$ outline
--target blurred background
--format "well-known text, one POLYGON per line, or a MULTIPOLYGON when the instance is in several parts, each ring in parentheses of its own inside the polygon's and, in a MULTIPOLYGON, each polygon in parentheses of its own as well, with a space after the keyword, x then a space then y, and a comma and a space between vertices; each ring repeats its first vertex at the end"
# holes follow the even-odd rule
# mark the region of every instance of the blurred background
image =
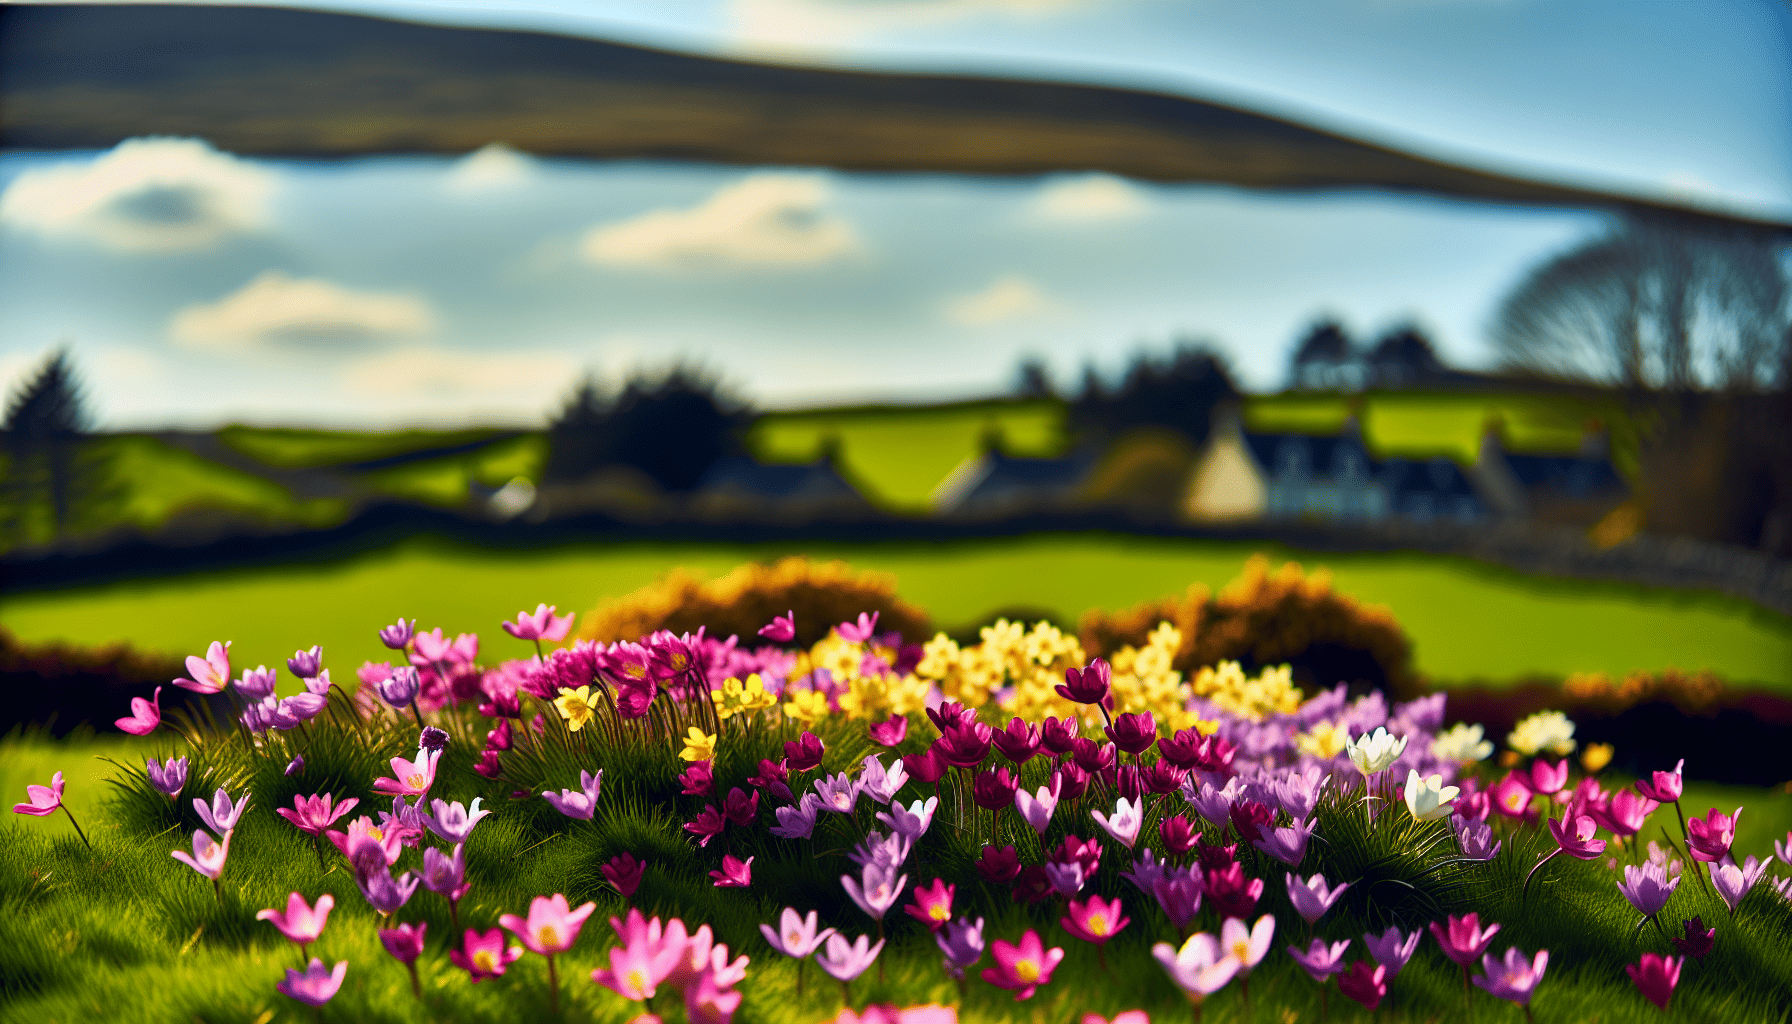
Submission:
MULTIPOLYGON (((4 388, 0 668, 13 699, 3 723, 103 728, 215 639, 244 667, 320 642, 340 678, 382 651, 373 631, 400 616, 485 637, 490 661, 529 654, 495 625, 540 601, 584 615, 641 590, 676 595, 747 562, 842 560, 917 611, 909 630, 974 639, 996 618, 1054 622, 1095 648, 1112 615, 1198 605, 1223 587, 1264 613, 1229 647, 1187 630, 1186 652, 1295 665, 1302 684, 1452 691, 1491 726, 1543 705, 1563 707, 1642 766, 1660 730, 1706 730, 1717 762, 1741 730, 1766 743, 1792 735, 1792 14, 1767 0, 1698 5, 1358 0, 1251 5, 1132 0, 331 0, 300 5, 12 5, 0 8, 0 387, 4 388), (1279 578, 1387 609, 1392 635, 1344 615, 1328 634, 1279 578), (1284 561, 1328 572, 1277 577, 1284 561)), ((1776 785, 1787 771, 1766 754, 1728 767, 1688 761, 1695 778, 1776 785)))

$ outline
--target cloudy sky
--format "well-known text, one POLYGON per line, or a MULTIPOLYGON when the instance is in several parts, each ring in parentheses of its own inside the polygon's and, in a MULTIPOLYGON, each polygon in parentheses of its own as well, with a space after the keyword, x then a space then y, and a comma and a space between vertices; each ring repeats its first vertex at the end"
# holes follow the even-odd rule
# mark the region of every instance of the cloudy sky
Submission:
MULTIPOLYGON (((0 384, 9 388, 59 342, 70 342, 103 425, 538 422, 586 371, 607 379, 681 358, 699 361, 766 408, 873 399, 922 400, 984 394, 1006 387, 1021 356, 1039 355, 1067 382, 1088 363, 1112 372, 1140 349, 1165 351, 1176 337, 1211 340, 1255 389, 1279 386, 1291 343, 1317 316, 1334 315, 1361 338, 1413 320, 1458 364, 1485 365, 1487 323, 1501 296, 1527 267, 1603 230, 1595 214, 1522 210, 1375 194, 1287 197, 1205 186, 1152 186, 1089 174, 1022 179, 842 175, 824 170, 542 160, 496 145, 456 160, 395 157, 323 165, 242 159, 197 140, 139 139, 102 153, 0 153, 0 384)), ((1792 219, 1792 48, 1785 14, 1769 3, 1611 5, 1500 0, 1351 0, 1263 5, 1135 0, 657 0, 653 3, 342 1, 317 6, 434 20, 580 33, 691 50, 852 66, 981 71, 1142 86, 1232 102, 1482 167, 1792 219)))

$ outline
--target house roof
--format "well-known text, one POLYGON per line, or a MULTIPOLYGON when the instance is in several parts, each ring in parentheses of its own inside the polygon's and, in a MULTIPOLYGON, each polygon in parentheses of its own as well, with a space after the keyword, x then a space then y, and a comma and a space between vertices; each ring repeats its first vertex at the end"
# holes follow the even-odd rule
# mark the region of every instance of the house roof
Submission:
POLYGON ((858 492, 843 478, 826 459, 804 464, 761 464, 748 457, 730 457, 720 460, 708 470, 697 486, 700 491, 732 490, 743 491, 769 498, 792 499, 810 499, 859 496, 858 492))
POLYGON ((1507 452, 1504 457, 1512 474, 1526 490, 1550 490, 1575 497, 1615 493, 1628 493, 1628 487, 1618 475, 1607 457, 1578 455, 1526 455, 1507 452))

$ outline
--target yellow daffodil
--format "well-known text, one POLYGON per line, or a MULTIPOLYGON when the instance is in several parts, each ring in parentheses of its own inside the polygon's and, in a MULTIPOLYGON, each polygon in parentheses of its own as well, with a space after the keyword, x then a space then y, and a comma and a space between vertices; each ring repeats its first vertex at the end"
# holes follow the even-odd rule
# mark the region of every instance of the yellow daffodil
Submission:
POLYGON ((1350 739, 1348 728, 1331 723, 1320 722, 1309 732, 1297 735, 1295 739, 1297 747, 1300 751, 1318 758, 1328 760, 1343 752, 1350 739))
POLYGON ((1591 743, 1585 748, 1582 754, 1581 760, 1584 770, 1590 774, 1595 774, 1599 772, 1611 762, 1614 754, 1614 748, 1611 744, 1599 743, 1591 743))
POLYGON ((689 728, 683 749, 679 755, 683 760, 694 762, 714 759, 716 736, 704 733, 699 727, 694 726, 689 728))
POLYGON ((811 690, 793 690, 788 693, 791 699, 782 706, 785 715, 807 726, 813 726, 830 713, 827 697, 822 692, 811 690))
POLYGON ((589 686, 581 686, 576 689, 564 688, 559 689, 560 696, 553 703, 567 723, 570 731, 577 732, 593 718, 595 712, 592 704, 589 686))

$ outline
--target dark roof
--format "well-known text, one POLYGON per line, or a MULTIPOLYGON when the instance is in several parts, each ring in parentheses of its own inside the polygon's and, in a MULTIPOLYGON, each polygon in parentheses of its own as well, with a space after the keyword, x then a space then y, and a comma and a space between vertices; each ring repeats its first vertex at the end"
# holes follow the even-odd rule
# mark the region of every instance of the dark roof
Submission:
POLYGON ((1292 472, 1311 478, 1333 478, 1343 475, 1347 467, 1354 466, 1357 474, 1363 477, 1373 476, 1378 465, 1354 432, 1347 431, 1339 434, 1325 435, 1243 433, 1244 441, 1268 480, 1281 478, 1292 472))
POLYGON ((1382 466, 1379 477, 1396 499, 1405 494, 1422 492, 1440 495, 1480 497, 1470 481, 1453 460, 1445 457, 1438 457, 1429 460, 1389 459, 1382 466))
POLYGON ((1515 454, 1507 452, 1504 457, 1514 477, 1528 490, 1549 490, 1575 497, 1617 493, 1627 494, 1629 489, 1616 472, 1608 458, 1576 455, 1556 456, 1515 454))
POLYGON ((858 492, 825 460, 804 464, 761 464, 748 457, 731 457, 720 460, 707 471, 696 487, 699 491, 732 490, 743 491, 769 498, 808 499, 843 497, 858 497, 858 492))

